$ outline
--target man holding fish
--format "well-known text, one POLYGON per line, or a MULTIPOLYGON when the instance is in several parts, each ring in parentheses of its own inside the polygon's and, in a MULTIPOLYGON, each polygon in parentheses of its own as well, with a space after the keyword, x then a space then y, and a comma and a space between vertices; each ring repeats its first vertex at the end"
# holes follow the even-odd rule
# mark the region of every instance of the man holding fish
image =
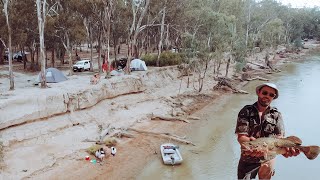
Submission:
MULTIPOLYGON (((274 174, 274 167, 275 157, 279 150, 278 148, 272 155, 271 151, 280 146, 272 141, 273 148, 267 143, 270 141, 261 141, 260 144, 254 144, 258 138, 271 137, 267 139, 282 139, 285 134, 284 125, 281 114, 276 108, 270 106, 271 102, 279 97, 279 91, 275 84, 269 83, 265 83, 256 87, 256 92, 258 99, 253 105, 247 105, 241 109, 238 115, 237 123, 235 132, 238 137, 238 142, 240 143, 242 151, 238 166, 238 179, 254 179, 258 173, 259 179, 270 179, 274 174)), ((281 153, 285 157, 297 156, 300 152, 300 149, 295 146, 293 146, 298 144, 293 143, 295 145, 286 146, 286 145, 281 146, 281 153)), ((290 140, 288 142, 292 143, 290 140)))

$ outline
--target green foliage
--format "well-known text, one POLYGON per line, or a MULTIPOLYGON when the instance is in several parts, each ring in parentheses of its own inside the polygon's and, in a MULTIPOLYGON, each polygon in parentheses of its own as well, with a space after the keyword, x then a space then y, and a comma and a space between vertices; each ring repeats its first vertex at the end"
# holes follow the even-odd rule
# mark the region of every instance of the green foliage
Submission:
MULTIPOLYGON (((110 148, 111 147, 116 145, 117 144, 117 140, 114 138, 108 138, 104 141, 104 145, 110 148)), ((102 145, 98 145, 96 144, 92 146, 87 149, 86 152, 90 154, 95 155, 95 152, 104 146, 102 145)))
POLYGON ((247 63, 244 57, 241 57, 237 59, 236 62, 235 69, 237 73, 240 72, 242 72, 243 69, 247 63))
POLYGON ((238 62, 243 63, 245 60, 246 53, 246 49, 245 42, 241 39, 237 39, 234 43, 233 45, 232 54, 234 58, 235 61, 238 62))
MULTIPOLYGON (((181 64, 183 59, 184 55, 180 53, 174 53, 169 51, 165 51, 160 54, 160 66, 168 66, 177 65, 181 64)), ((140 59, 144 60, 147 66, 156 66, 157 56, 157 54, 149 54, 145 55, 140 59)))
POLYGON ((293 45, 294 49, 298 49, 303 47, 303 43, 301 42, 303 42, 301 38, 298 38, 293 41, 293 45))
POLYGON ((118 143, 116 139, 114 138, 107 138, 104 142, 104 143, 107 147, 111 147, 116 145, 118 143))
POLYGON ((142 55, 141 59, 144 60, 147 66, 156 66, 157 56, 156 54, 147 54, 143 56, 142 55))
POLYGON ((90 147, 85 151, 88 153, 92 155, 95 155, 95 152, 101 148, 103 147, 100 145, 94 145, 90 147))
POLYGON ((284 33, 284 29, 283 22, 281 19, 277 18, 268 22, 265 26, 262 31, 262 39, 264 44, 268 47, 275 46, 278 44, 282 43, 281 39, 278 37, 283 37, 284 33))

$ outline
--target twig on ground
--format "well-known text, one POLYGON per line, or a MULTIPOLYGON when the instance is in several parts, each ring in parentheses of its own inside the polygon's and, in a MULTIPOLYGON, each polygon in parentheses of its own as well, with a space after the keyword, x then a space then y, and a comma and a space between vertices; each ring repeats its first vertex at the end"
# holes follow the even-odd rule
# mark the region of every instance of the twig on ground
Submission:
POLYGON ((183 143, 188 144, 190 144, 194 146, 196 145, 190 141, 182 139, 185 137, 180 137, 176 135, 174 135, 170 133, 159 133, 146 131, 134 129, 135 128, 128 128, 128 130, 134 131, 139 133, 150 134, 155 136, 159 136, 164 138, 172 140, 183 143))
POLYGON ((155 115, 151 117, 151 120, 157 120, 172 121, 181 121, 187 123, 191 123, 187 120, 182 118, 174 117, 169 117, 161 116, 157 115, 156 117, 155 115))

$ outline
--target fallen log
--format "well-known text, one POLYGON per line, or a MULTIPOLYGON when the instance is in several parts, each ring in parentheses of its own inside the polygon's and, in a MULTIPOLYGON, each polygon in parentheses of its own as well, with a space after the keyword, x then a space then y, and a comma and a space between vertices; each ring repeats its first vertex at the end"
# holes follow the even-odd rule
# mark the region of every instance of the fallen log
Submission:
POLYGON ((252 64, 258 66, 262 69, 266 69, 268 68, 263 65, 251 62, 247 62, 250 64, 252 64))
POLYGON ((113 135, 113 137, 124 138, 122 137, 130 138, 134 138, 135 136, 133 134, 123 131, 119 132, 118 132, 113 135))
POLYGON ((200 118, 198 117, 193 116, 189 116, 188 118, 187 116, 187 119, 194 120, 200 120, 200 118))
POLYGON ((248 92, 237 88, 236 85, 235 86, 233 82, 232 84, 232 79, 225 77, 217 77, 214 79, 218 81, 217 85, 214 86, 214 89, 217 89, 223 87, 221 86, 226 86, 228 87, 235 93, 249 94, 248 92))
POLYGON ((96 141, 98 140, 84 139, 86 140, 82 140, 82 142, 93 142, 98 145, 105 145, 105 142, 99 141, 100 140, 96 141))
POLYGON ((101 131, 99 138, 99 140, 102 144, 103 143, 103 139, 108 135, 110 131, 114 129, 114 127, 110 127, 110 124, 108 124, 106 129, 102 130, 101 131))
POLYGON ((248 78, 246 79, 247 81, 258 80, 256 79, 263 81, 268 81, 270 80, 259 76, 252 78, 248 78))
POLYGON ((194 146, 196 145, 191 142, 192 141, 184 140, 185 137, 180 137, 176 135, 172 135, 171 133, 159 133, 147 131, 139 130, 132 128, 128 128, 128 130, 134 131, 138 133, 148 134, 156 136, 158 136, 168 139, 183 143, 188 144, 190 144, 194 146))
POLYGON ((249 94, 249 92, 239 89, 236 89, 232 91, 235 93, 245 94, 249 94))
POLYGON ((172 121, 181 121, 187 123, 191 123, 187 120, 182 118, 176 117, 170 117, 160 116, 156 115, 158 116, 153 116, 152 115, 151 120, 157 120, 172 121))

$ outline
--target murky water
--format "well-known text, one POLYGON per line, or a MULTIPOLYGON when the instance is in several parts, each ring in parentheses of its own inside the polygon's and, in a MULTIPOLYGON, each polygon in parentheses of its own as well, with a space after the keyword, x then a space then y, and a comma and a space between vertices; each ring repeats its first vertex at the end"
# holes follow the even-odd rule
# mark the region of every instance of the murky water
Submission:
MULTIPOLYGON (((197 146, 180 145, 180 147, 184 161, 182 165, 172 167, 163 165, 159 154, 159 159, 147 165, 143 171, 136 179, 156 180, 159 179, 182 179, 186 180, 201 179, 236 179, 236 175, 237 163, 239 158, 240 148, 236 140, 234 133, 234 127, 238 111, 246 104, 251 104, 256 101, 256 96, 253 88, 262 82, 256 81, 248 84, 244 89, 251 93, 248 95, 234 95, 220 107, 207 107, 204 111, 203 119, 199 128, 189 131, 192 132, 191 139, 197 146)), ((320 55, 313 55, 309 60, 302 63, 291 63, 286 65, 286 69, 275 78, 271 79, 279 86, 280 92, 279 99, 273 102, 273 106, 276 106, 282 113, 285 122, 286 136, 295 135, 299 137, 303 140, 303 144, 308 145, 315 144, 320 146, 320 120, 318 115, 320 99, 320 55)), ((300 156, 287 159, 281 156, 277 156, 276 169, 276 176, 272 179, 302 179, 306 180, 317 179, 318 173, 320 169, 320 158, 310 161, 302 153, 300 156)))

